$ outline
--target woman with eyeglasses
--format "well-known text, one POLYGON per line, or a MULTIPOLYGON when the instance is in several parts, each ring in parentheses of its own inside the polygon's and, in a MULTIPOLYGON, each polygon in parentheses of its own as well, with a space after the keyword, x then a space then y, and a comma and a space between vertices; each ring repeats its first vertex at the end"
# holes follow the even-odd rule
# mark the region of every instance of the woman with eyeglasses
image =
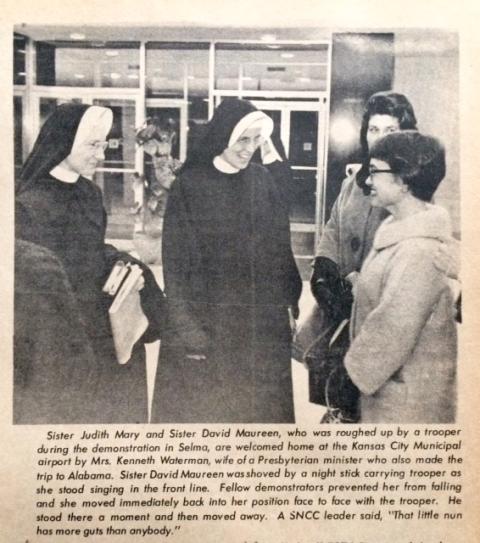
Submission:
POLYGON ((164 221, 162 246, 165 286, 169 310, 169 328, 162 342, 152 410, 152 422, 267 423, 294 422, 291 364, 291 325, 288 315, 297 316, 301 281, 291 249, 289 223, 286 209, 273 179, 265 168, 251 160, 255 150, 272 134, 273 121, 247 101, 230 98, 222 101, 207 126, 203 137, 192 150, 171 189, 164 221))
POLYGON ((417 122, 412 105, 403 94, 388 91, 373 94, 366 103, 360 130, 360 141, 363 157, 363 161, 360 168, 355 170, 343 181, 340 193, 333 206, 329 220, 323 230, 317 249, 311 281, 312 292, 319 305, 332 318, 349 318, 352 301, 349 282, 344 280, 353 272, 358 272, 371 247, 375 233, 379 225, 389 215, 385 209, 372 207, 368 196, 370 189, 367 183, 369 163, 368 152, 374 142, 387 134, 408 129, 416 129, 417 122))
MULTIPOLYGON (((109 108, 70 103, 59 106, 46 121, 22 170, 16 193, 16 237, 49 250, 63 267, 77 302, 80 320, 95 356, 95 364, 85 364, 82 381, 79 385, 87 390, 76 409, 69 409, 63 422, 147 422, 147 394, 145 361, 143 345, 137 344, 129 362, 121 367, 116 360, 108 314, 111 299, 102 293, 102 288, 115 262, 119 259, 133 261, 132 257, 105 244, 106 218, 100 188, 91 180, 99 162, 103 160, 107 143, 106 139, 112 125, 113 115, 109 108)), ((148 334, 150 341, 159 334, 161 324, 163 295, 149 269, 142 265, 145 286, 141 293, 143 309, 150 321, 148 334)), ((24 364, 18 359, 19 364, 33 372, 42 372, 42 363, 48 364, 48 360, 31 360, 24 364)), ((57 368, 58 373, 75 375, 75 379, 79 379, 78 367, 74 371, 65 359, 65 365, 57 368)), ((58 382, 52 381, 52 395, 58 382)), ((35 357, 35 349, 31 348, 30 355, 35 357)), ((46 272, 39 266, 38 274, 46 272)), ((31 413, 32 423, 37 414, 31 413)))
MULTIPOLYGON (((353 302, 352 283, 370 249, 377 228, 388 215, 386 209, 372 207, 368 196, 370 188, 366 183, 369 165, 369 148, 384 135, 407 129, 415 129, 417 121, 411 104, 403 94, 387 91, 373 94, 365 105, 360 132, 360 141, 362 152, 362 163, 351 168, 342 184, 340 192, 332 208, 329 220, 324 227, 316 251, 310 283, 312 293, 317 303, 311 319, 297 337, 297 343, 309 369, 310 398, 313 403, 323 402, 324 361, 333 358, 343 368, 343 358, 349 343, 347 327, 341 322, 349 319, 353 302), (308 335, 310 326, 316 335, 332 335, 337 338, 334 344, 327 342, 328 348, 313 354, 304 348, 302 336, 306 331, 307 343, 311 342, 308 335), (342 333, 334 332, 339 325, 342 333)), ((358 393, 345 376, 345 385, 340 385, 344 399, 341 406, 336 404, 329 407, 321 422, 355 422, 358 417, 358 393)))
POLYGON ((372 248, 364 262, 355 287, 355 299, 350 330, 352 342, 345 359, 346 370, 360 391, 360 421, 367 423, 453 423, 455 415, 456 329, 452 294, 444 270, 439 270, 436 261, 440 246, 451 243, 451 228, 448 214, 443 208, 430 204, 432 196, 445 175, 445 151, 439 140, 413 131, 405 131, 388 135, 374 143, 370 151, 369 176, 366 181, 370 189, 369 199, 373 208, 388 210, 389 216, 379 227, 375 235, 372 248))

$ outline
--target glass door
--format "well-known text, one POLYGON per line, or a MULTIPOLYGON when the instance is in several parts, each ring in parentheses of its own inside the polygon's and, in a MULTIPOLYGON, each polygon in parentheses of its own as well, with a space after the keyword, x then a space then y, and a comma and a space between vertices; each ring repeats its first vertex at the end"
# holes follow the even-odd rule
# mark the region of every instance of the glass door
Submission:
POLYGON ((142 138, 144 190, 137 195, 137 211, 141 205, 141 220, 135 224, 141 224, 141 229, 148 231, 159 230, 161 222, 165 212, 169 190, 186 156, 187 126, 187 113, 188 101, 181 99, 148 99, 146 103, 146 116, 147 120, 144 124, 144 129, 139 134, 142 138))
POLYGON ((58 106, 64 103, 89 103, 85 96, 80 97, 77 89, 70 89, 66 92, 52 92, 52 89, 47 89, 44 91, 34 92, 32 101, 33 107, 33 113, 31 122, 32 138, 32 145, 45 121, 53 112, 58 106))
POLYGON ((173 135, 172 140, 171 157, 184 162, 187 150, 188 126, 188 101, 181 99, 160 99, 152 98, 146 100, 146 117, 151 119, 162 129, 169 131, 173 135))
POLYGON ((137 147, 135 141, 135 129, 143 122, 144 114, 140 111, 138 94, 135 90, 86 88, 81 88, 81 98, 79 94, 79 89, 63 87, 59 88, 38 87, 33 93, 32 135, 36 136, 46 118, 61 104, 67 102, 74 102, 109 107, 113 112, 113 123, 108 140, 108 146, 105 152, 105 161, 97 168, 94 180, 102 190, 105 209, 109 216, 108 223, 107 237, 114 238, 130 238, 133 231, 133 218, 129 210, 134 203, 132 175, 136 171, 142 172, 143 165, 139 158, 143 153, 137 147))
POLYGON ((110 108, 113 113, 113 124, 109 135, 108 146, 105 152, 105 162, 98 168, 95 180, 103 190, 105 208, 108 214, 121 214, 128 213, 128 209, 132 206, 134 202, 132 176, 137 168, 135 134, 137 124, 136 113, 136 101, 132 99, 112 97, 110 98, 93 98, 92 104, 110 108))
POLYGON ((315 231, 315 225, 321 220, 320 216, 324 159, 324 151, 323 146, 325 130, 325 114, 324 104, 320 102, 271 101, 253 100, 254 105, 273 118, 275 129, 279 133, 294 174, 294 184, 292 188, 293 200, 291 212, 291 220, 295 224, 294 229, 299 229, 307 231, 315 231))

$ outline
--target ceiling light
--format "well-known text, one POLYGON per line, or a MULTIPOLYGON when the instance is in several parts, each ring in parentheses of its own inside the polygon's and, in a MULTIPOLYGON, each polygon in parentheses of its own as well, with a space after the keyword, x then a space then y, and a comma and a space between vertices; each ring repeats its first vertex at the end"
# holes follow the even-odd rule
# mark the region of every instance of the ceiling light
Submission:
POLYGON ((193 75, 189 75, 186 77, 190 80, 194 80, 195 78, 195 76, 193 75))
POLYGON ((21 76, 26 76, 26 72, 22 71, 16 73, 18 74, 16 75, 21 76))
POLYGON ((358 137, 358 127, 353 123, 351 118, 340 115, 335 117, 331 120, 330 129, 330 133, 333 144, 338 148, 344 151, 353 148, 358 137))
POLYGON ((261 36, 261 40, 265 42, 272 42, 276 41, 276 36, 272 34, 265 34, 261 36))
POLYGON ((70 36, 71 39, 76 40, 84 40, 86 36, 82 33, 71 33, 70 36))
POLYGON ((311 78, 307 77, 300 77, 297 79, 301 82, 310 82, 311 80, 311 78))
POLYGON ((76 73, 78 74, 74 74, 74 77, 77 79, 84 79, 85 77, 85 75, 84 74, 76 73))
POLYGON ((295 55, 292 53, 281 53, 281 57, 287 59, 293 58, 295 55))
POLYGON ((118 73, 113 72, 111 73, 110 74, 111 79, 116 80, 120 79, 121 77, 122 76, 118 73))
POLYGON ((281 45, 268 45, 266 46, 270 49, 280 49, 281 47, 281 45))
POLYGON ((115 57, 119 55, 119 52, 114 50, 109 50, 105 51, 105 54, 110 57, 115 57))

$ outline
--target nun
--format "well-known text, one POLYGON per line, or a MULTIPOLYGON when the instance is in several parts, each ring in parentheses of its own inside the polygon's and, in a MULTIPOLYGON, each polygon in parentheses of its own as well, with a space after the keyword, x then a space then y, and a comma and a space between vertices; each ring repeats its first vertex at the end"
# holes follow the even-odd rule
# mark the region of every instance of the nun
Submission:
POLYGON ((272 132, 273 121, 247 101, 229 98, 223 101, 208 124, 203 138, 192 151, 172 187, 166 210, 162 244, 165 286, 169 310, 168 326, 161 347, 152 411, 152 422, 206 423, 294 423, 291 366, 291 327, 297 314, 302 284, 291 249, 288 215, 274 181, 265 167, 251 162, 254 152, 272 132))
MULTIPOLYGON (((97 164, 103 160, 113 116, 109 108, 69 103, 60 106, 44 123, 33 149, 22 170, 16 189, 16 237, 50 251, 63 267, 78 308, 81 327, 77 333, 88 341, 95 360, 94 364, 86 364, 83 372, 71 372, 71 379, 78 381, 78 387, 89 392, 77 406, 77 412, 70 414, 67 420, 56 422, 103 423, 136 423, 147 422, 147 393, 144 345, 138 342, 128 363, 121 366, 116 359, 107 309, 112 300, 102 293, 102 288, 116 260, 133 261, 131 256, 105 244, 106 216, 103 205, 101 190, 92 180, 97 164)), ((142 304, 150 325, 142 340, 152 341, 160 333, 163 296, 149 268, 135 261, 142 266, 145 285, 141 292, 142 304)), ((23 350, 14 354, 17 367, 29 368, 30 372, 41 373, 43 368, 32 360, 26 362, 19 359, 23 350)), ((58 393, 59 383, 65 382, 65 375, 58 381, 52 376, 50 385, 53 396, 58 393)), ((58 372, 68 373, 69 361, 65 359, 65 365, 58 372)), ((36 422, 50 423, 47 411, 42 420, 36 422)), ((39 266, 36 273, 41 274, 45 271, 39 266)))

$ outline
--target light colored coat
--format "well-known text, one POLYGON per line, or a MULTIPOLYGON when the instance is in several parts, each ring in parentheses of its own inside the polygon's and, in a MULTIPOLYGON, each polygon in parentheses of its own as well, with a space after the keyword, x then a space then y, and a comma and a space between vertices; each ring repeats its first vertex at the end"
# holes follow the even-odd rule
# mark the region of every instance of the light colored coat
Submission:
POLYGON ((387 218, 379 228, 375 237, 373 248, 364 263, 357 283, 351 326, 352 343, 345 359, 345 366, 351 378, 361 391, 361 422, 376 423, 440 423, 453 422, 455 415, 455 386, 457 341, 452 296, 446 275, 434 265, 439 245, 449 241, 450 224, 447 212, 440 207, 429 205, 427 209, 405 219, 394 221, 392 217, 387 218))
POLYGON ((351 272, 360 270, 363 262, 371 249, 375 233, 381 222, 388 216, 388 212, 381 208, 373 208, 370 204, 370 200, 356 182, 355 175, 360 165, 353 165, 349 176, 343 181, 340 193, 335 202, 329 219, 324 228, 315 255, 329 258, 339 266, 341 276, 345 277, 351 272))

